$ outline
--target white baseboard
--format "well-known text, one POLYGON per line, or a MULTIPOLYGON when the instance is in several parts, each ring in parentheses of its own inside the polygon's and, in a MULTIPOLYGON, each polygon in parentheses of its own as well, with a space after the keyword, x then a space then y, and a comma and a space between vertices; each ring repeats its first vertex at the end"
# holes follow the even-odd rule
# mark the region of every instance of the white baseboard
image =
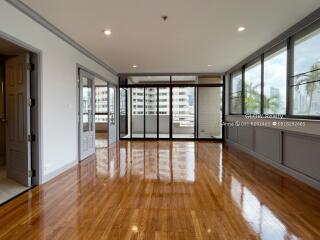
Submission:
POLYGON ((43 184, 51 180, 64 172, 77 165, 78 163, 78 161, 74 161, 76 162, 72 162, 68 164, 67 164, 64 166, 55 170, 52 172, 43 176, 42 179, 41 183, 39 184, 43 184))

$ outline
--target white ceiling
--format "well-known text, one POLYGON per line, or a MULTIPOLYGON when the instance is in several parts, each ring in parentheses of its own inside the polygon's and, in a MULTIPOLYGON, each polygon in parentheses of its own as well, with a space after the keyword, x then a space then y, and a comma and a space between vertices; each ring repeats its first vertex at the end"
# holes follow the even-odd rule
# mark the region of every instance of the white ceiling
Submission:
POLYGON ((171 72, 224 72, 303 18, 320 7, 320 0, 66 0, 22 0, 29 6, 77 42, 120 73, 131 72, 157 73, 171 72), (112 30, 111 37, 106 37, 101 31, 107 28, 112 30), (242 25, 246 27, 246 31, 241 33, 237 32, 237 28, 242 25), (163 22, 161 15, 168 15, 168 20, 163 22), (138 65, 137 69, 131 66, 138 65), (209 63, 213 67, 208 67, 209 63))

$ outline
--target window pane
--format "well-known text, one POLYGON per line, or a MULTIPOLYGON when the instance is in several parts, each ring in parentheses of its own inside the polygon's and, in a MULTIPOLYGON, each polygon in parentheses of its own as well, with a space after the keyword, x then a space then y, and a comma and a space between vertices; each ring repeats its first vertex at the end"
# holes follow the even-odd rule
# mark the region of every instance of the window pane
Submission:
POLYGON ((230 93, 230 97, 231 107, 230 112, 233 114, 241 114, 242 112, 241 108, 242 106, 242 101, 241 97, 242 93, 242 73, 240 70, 239 72, 233 73, 231 79, 231 83, 230 87, 231 87, 230 93))
POLYGON ((159 87, 159 138, 169 138, 170 136, 170 88, 168 87, 159 87))
POLYGON ((303 73, 308 72, 316 68, 319 68, 320 58, 320 29, 319 29, 294 42, 294 75, 300 74, 303 73))
POLYGON ((98 86, 96 86, 95 91, 95 113, 98 114, 107 114, 108 112, 108 87, 106 86, 102 87, 98 86))
POLYGON ((231 103, 231 107, 232 111, 231 113, 236 114, 241 114, 241 105, 242 99, 238 97, 236 98, 234 98, 230 99, 231 103))
POLYGON ((294 86, 292 87, 293 91, 293 103, 294 101, 293 110, 293 114, 296 115, 308 115, 319 116, 320 114, 320 82, 314 82, 316 83, 301 84, 303 85, 294 86))
POLYGON ((260 61, 255 64, 250 66, 245 69, 245 113, 251 113, 256 114, 260 113, 261 95, 261 63, 260 61))
MULTIPOLYGON (((95 118, 95 123, 103 123, 107 124, 108 119, 108 115, 104 114, 100 115, 101 114, 97 115, 96 113, 95 118)), ((97 124, 96 126, 96 130, 98 130, 97 128, 97 124)))
POLYGON ((87 132, 92 130, 92 123, 91 125, 92 118, 91 120, 92 114, 92 94, 93 82, 92 80, 85 77, 83 77, 82 80, 82 108, 83 114, 82 118, 83 126, 83 132, 87 132))
POLYGON ((232 78, 231 91, 231 96, 234 97, 239 97, 241 96, 242 86, 242 74, 241 72, 237 72, 239 73, 232 74, 232 78))
POLYGON ((292 95, 293 105, 293 115, 305 115, 320 116, 320 82, 319 84, 320 76, 320 29, 317 30, 299 39, 294 42, 294 76, 292 76, 290 88, 293 93, 292 95))
POLYGON ((132 137, 135 138, 144 138, 144 88, 132 88, 132 137))
POLYGON ((284 48, 265 58, 264 63, 264 114, 285 114, 286 110, 286 85, 287 63, 287 53, 286 48, 284 48))
POLYGON ((111 125, 115 125, 115 96, 116 98, 115 93, 115 87, 110 87, 109 90, 109 102, 110 100, 109 108, 110 120, 109 124, 111 125))
POLYGON ((129 136, 130 130, 130 111, 129 106, 130 108, 130 102, 128 101, 131 101, 130 96, 130 88, 120 88, 120 114, 119 123, 120 133, 120 137, 124 138, 131 137, 129 136))
POLYGON ((194 87, 173 87, 172 90, 172 138, 194 138, 194 126, 195 122, 194 115, 195 100, 194 91, 194 87))
POLYGON ((145 127, 145 137, 148 138, 157 138, 157 101, 158 103, 157 96, 157 88, 145 88, 145 122, 146 120, 145 127))

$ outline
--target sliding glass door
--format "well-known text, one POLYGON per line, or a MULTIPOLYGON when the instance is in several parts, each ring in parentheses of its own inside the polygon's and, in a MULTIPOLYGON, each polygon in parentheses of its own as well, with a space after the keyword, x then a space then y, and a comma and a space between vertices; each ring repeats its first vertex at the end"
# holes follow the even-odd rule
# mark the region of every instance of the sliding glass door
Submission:
POLYGON ((158 119, 159 125, 159 138, 162 139, 169 139, 170 137, 170 108, 171 104, 170 103, 170 88, 168 87, 159 87, 159 96, 158 101, 159 111, 158 109, 159 115, 158 119))
POLYGON ((120 88, 120 138, 147 139, 222 139, 222 115, 223 117, 222 106, 223 102, 222 97, 222 86, 140 86, 133 86, 135 87, 120 88))
POLYGON ((172 90, 172 138, 195 138, 195 87, 173 87, 172 90))
POLYGON ((130 129, 131 126, 130 121, 131 117, 130 110, 131 96, 130 98, 131 89, 129 88, 120 88, 120 98, 119 105, 120 103, 120 108, 119 115, 120 113, 119 122, 119 126, 120 138, 129 138, 131 137, 130 132, 131 132, 130 129))
POLYGON ((145 95, 144 88, 132 88, 132 110, 131 114, 132 118, 131 122, 132 128, 132 138, 144 138, 144 128, 145 121, 144 123, 145 105, 144 99, 145 95))

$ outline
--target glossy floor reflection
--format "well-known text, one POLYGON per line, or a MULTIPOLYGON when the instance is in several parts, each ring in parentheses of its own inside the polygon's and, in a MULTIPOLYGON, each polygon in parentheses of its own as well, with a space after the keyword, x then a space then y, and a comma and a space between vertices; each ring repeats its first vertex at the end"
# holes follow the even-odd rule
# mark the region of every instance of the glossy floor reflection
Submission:
POLYGON ((118 144, 97 150, 96 158, 87 159, 79 165, 45 185, 35 188, 6 205, 0 208, 0 239, 144 239, 149 240, 160 239, 320 239, 320 193, 268 169, 259 164, 251 157, 234 149, 223 147, 221 143, 195 142, 142 141, 123 141, 118 144))

